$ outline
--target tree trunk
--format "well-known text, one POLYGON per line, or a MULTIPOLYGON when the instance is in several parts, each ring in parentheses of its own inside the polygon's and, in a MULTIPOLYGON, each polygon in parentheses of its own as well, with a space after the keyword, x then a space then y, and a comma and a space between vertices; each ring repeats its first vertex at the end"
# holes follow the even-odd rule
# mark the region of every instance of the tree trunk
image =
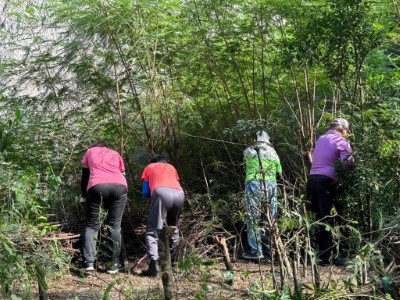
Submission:
POLYGON ((161 274, 164 292, 164 296, 166 300, 176 300, 176 290, 174 282, 173 277, 171 262, 170 243, 170 239, 176 228, 177 227, 171 226, 166 225, 161 232, 159 236, 158 243, 160 259, 161 269, 161 274))

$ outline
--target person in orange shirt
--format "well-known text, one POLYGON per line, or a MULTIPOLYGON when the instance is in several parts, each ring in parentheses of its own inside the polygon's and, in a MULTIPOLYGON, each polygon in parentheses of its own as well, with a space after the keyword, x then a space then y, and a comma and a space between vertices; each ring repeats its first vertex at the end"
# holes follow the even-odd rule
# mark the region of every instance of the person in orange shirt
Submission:
POLYGON ((179 177, 175 167, 169 164, 163 156, 159 155, 152 159, 150 163, 144 170, 142 176, 142 190, 145 197, 150 198, 146 230, 145 237, 147 254, 150 259, 150 263, 147 270, 143 271, 141 275, 154 277, 159 275, 160 270, 158 248, 158 231, 161 230, 166 222, 168 226, 175 226, 176 228, 171 240, 171 251, 175 252, 179 242, 179 230, 177 226, 180 212, 184 204, 185 194, 179 182, 179 177))

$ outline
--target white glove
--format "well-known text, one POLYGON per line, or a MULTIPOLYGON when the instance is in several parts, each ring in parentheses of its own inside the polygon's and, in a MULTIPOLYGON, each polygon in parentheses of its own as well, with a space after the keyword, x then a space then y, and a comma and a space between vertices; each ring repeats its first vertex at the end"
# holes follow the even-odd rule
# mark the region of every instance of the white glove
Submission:
POLYGON ((85 197, 81 197, 80 199, 80 203, 85 203, 86 202, 86 198, 85 197))

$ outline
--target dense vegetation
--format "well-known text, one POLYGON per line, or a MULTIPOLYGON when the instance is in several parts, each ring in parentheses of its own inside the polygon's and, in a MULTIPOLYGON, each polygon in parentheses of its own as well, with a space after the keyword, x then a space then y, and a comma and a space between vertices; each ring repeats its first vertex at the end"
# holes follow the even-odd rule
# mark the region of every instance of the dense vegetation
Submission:
MULTIPOLYGON (((188 211, 202 216, 207 225, 204 236, 193 247, 199 247, 211 242, 206 238, 216 232, 231 236, 238 235, 243 225, 243 184, 242 151, 252 140, 256 131, 262 128, 268 132, 282 161, 286 183, 281 187, 282 201, 279 235, 289 254, 300 255, 298 247, 306 247, 314 223, 305 210, 304 189, 315 139, 324 131, 332 118, 342 116, 350 120, 353 131, 351 139, 358 168, 343 179, 346 227, 352 234, 351 250, 357 284, 369 284, 368 274, 376 279, 377 290, 370 297, 386 293, 394 298, 400 253, 395 244, 399 237, 398 206, 400 198, 400 9, 397 0, 302 0, 185 0, 6 0, 0 7, 0 33, 2 48, 0 55, 1 102, 0 129, 0 225, 0 280, 3 295, 8 295, 18 290, 30 296, 33 281, 46 290, 46 278, 69 262, 69 256, 56 241, 43 238, 56 229, 52 223, 78 222, 83 219, 79 202, 80 160, 87 146, 98 139, 104 140, 122 153, 126 164, 130 197, 129 224, 135 226, 145 218, 144 202, 140 193, 140 175, 149 158, 156 153, 165 153, 178 170, 188 197, 188 211), (296 242, 290 237, 299 232, 296 242)), ((302 288, 288 276, 281 279, 275 294, 300 297, 302 288)), ((281 266, 291 275, 293 264, 281 266)), ((258 297, 272 294, 263 288, 258 297)))

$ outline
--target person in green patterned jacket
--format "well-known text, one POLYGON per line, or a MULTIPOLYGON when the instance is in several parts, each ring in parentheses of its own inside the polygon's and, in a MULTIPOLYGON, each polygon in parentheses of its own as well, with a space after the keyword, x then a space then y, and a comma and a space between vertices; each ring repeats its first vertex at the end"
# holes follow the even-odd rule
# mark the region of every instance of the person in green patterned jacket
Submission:
POLYGON ((270 136, 264 131, 259 131, 255 142, 244 150, 244 158, 246 174, 245 185, 245 198, 246 200, 245 207, 247 215, 247 240, 251 251, 243 253, 243 258, 253 260, 258 260, 264 258, 264 256, 271 257, 269 232, 265 227, 265 241, 262 240, 261 230, 263 226, 262 217, 265 219, 265 213, 269 211, 270 220, 276 220, 278 216, 278 212, 277 183, 276 178, 282 176, 282 169, 278 155, 270 142, 270 136))

